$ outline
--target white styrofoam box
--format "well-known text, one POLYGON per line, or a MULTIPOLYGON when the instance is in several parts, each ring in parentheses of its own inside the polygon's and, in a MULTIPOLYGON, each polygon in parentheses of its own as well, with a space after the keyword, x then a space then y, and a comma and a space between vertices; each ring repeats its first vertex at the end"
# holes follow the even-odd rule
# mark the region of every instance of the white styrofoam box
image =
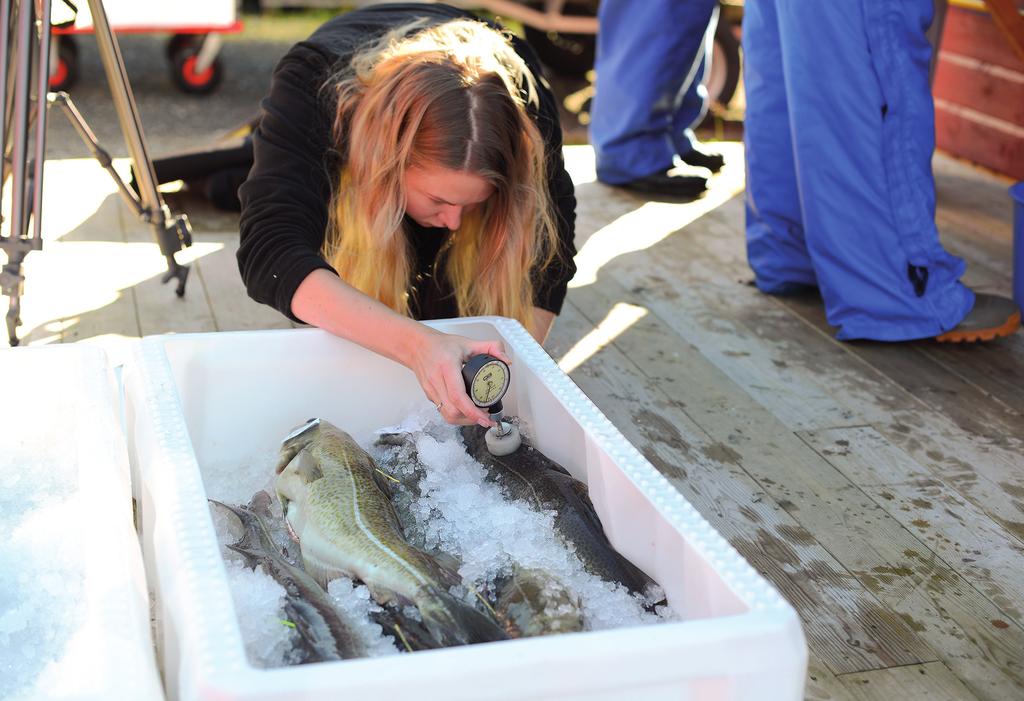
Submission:
POLYGON ((5 524, 0 545, 0 657, 5 671, 0 696, 9 699, 109 700, 145 701, 163 698, 150 627, 149 604, 140 544, 133 522, 128 457, 113 374, 103 350, 77 345, 0 350, 0 376, 3 382, 4 413, 0 457, 0 523, 5 524), (19 630, 18 619, 28 627, 19 630))
POLYGON ((158 639, 170 696, 183 699, 226 699, 383 698, 412 693, 418 700, 543 699, 655 700, 704 699, 801 699, 806 665, 806 645, 796 613, 732 548, 594 406, 518 323, 492 316, 429 323, 437 329, 474 338, 503 340, 512 357, 512 385, 504 401, 507 414, 520 415, 539 449, 589 485, 590 496, 613 545, 662 585, 683 622, 499 642, 402 655, 265 670, 253 669, 247 662, 202 482, 254 459, 266 465, 271 475, 281 439, 296 425, 315 415, 331 421, 365 444, 375 429, 400 422, 423 396, 413 374, 398 364, 316 329, 163 336, 141 340, 127 380, 133 461, 140 474, 142 525, 147 570, 158 601, 158 639))
MULTIPOLYGON (((236 0, 175 0, 172 4, 162 0, 103 0, 103 6, 112 29, 116 31, 134 30, 161 31, 174 31, 182 28, 215 30, 233 28, 236 17, 236 0)), ((87 2, 76 2, 77 12, 74 26, 76 30, 93 29, 93 19, 87 2)))

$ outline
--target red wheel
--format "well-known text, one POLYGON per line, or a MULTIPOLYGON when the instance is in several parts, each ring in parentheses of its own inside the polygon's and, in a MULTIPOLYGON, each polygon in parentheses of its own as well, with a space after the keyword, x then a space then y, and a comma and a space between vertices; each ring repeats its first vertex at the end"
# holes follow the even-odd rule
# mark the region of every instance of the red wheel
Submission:
POLYGON ((69 89, 75 82, 77 78, 77 49, 70 37, 61 37, 55 63, 51 67, 48 85, 49 90, 55 92, 69 89))
POLYGON ((197 71, 198 56, 188 56, 182 64, 181 71, 183 80, 191 86, 197 88, 204 88, 212 81, 215 73, 215 69, 213 63, 203 71, 197 71))
POLYGON ((198 94, 206 94, 212 92, 219 84, 222 78, 222 66, 219 58, 215 58, 213 62, 203 71, 197 71, 198 46, 189 46, 178 52, 173 59, 172 78, 177 87, 185 93, 198 94))
POLYGON ((56 65, 53 69, 49 78, 49 86, 50 90, 57 91, 62 90, 70 73, 67 63, 64 59, 59 57, 56 65))

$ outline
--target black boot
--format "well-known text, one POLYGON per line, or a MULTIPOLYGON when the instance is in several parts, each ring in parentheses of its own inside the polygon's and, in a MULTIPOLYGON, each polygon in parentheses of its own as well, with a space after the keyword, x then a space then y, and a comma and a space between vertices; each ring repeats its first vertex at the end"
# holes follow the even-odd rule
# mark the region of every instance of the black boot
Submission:
POLYGON ((647 176, 615 186, 645 194, 661 196, 679 200, 689 201, 698 198, 706 190, 707 184, 706 178, 700 176, 675 174, 670 171, 659 171, 647 176))
POLYGON ((706 168, 713 173, 719 172, 724 165, 724 158, 721 154, 704 152, 695 148, 685 154, 681 155, 681 159, 689 165, 706 168))

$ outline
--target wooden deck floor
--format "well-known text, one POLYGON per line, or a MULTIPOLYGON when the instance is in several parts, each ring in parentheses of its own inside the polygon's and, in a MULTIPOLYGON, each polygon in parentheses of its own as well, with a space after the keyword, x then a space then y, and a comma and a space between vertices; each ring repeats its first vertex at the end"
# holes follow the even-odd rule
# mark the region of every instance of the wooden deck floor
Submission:
MULTIPOLYGON (((685 205, 650 202, 595 183, 590 149, 570 146, 566 155, 579 191, 578 275, 546 348, 610 419, 729 541, 782 592, 801 615, 812 656, 806 696, 811 699, 1024 699, 1024 334, 974 349, 916 344, 837 343, 833 338, 818 300, 768 298, 750 287, 743 242, 743 164, 740 144, 723 143, 729 162, 705 199, 685 205)), ((187 295, 180 300, 158 280, 164 266, 147 229, 131 217, 98 166, 89 161, 57 161, 47 166, 46 250, 28 256, 22 335, 29 344, 81 341, 104 344, 116 354, 122 339, 157 333, 287 327, 290 322, 247 299, 236 272, 237 219, 191 204, 196 244, 184 258, 195 261, 187 295)), ((1011 207, 1004 181, 938 156, 939 222, 948 248, 970 261, 966 281, 977 289, 1010 294, 1011 207)))

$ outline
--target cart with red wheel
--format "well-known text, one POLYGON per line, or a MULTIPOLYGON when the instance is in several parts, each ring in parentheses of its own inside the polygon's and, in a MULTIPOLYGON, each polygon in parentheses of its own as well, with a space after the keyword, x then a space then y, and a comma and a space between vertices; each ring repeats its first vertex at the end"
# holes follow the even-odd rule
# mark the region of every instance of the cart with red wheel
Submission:
MULTIPOLYGON (((236 18, 236 0, 177 0, 172 4, 155 0, 104 0, 104 6, 112 28, 117 33, 165 33, 171 35, 166 48, 173 84, 184 93, 205 94, 212 92, 223 78, 223 66, 219 57, 223 34, 240 32, 243 25, 236 18)), ((68 90, 77 78, 78 48, 75 39, 76 35, 93 32, 93 25, 88 6, 82 3, 72 24, 53 28, 54 40, 51 45, 50 90, 68 90)))

